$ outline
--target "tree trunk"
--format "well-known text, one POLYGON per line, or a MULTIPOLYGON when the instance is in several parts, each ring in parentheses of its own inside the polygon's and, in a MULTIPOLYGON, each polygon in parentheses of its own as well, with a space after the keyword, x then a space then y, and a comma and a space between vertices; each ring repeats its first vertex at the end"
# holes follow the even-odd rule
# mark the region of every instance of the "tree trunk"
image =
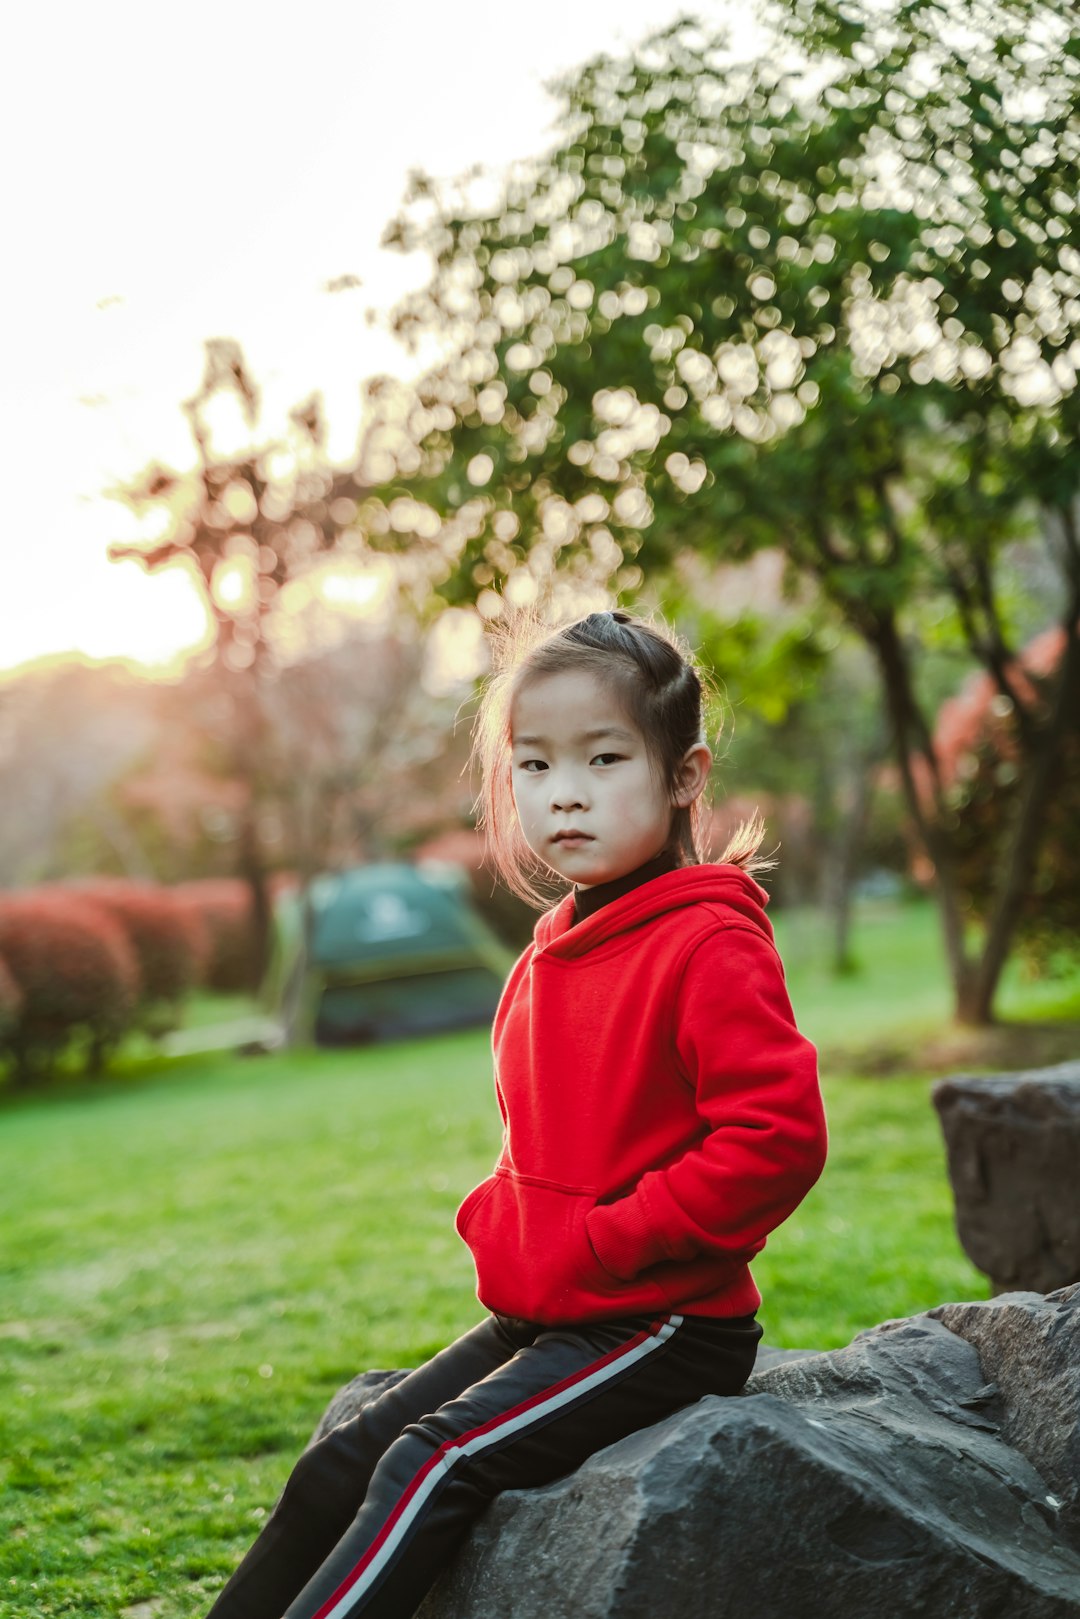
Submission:
POLYGON ((296 957, 283 978, 280 1010, 286 1045, 294 1047, 310 1039, 312 1031, 307 1025, 308 1000, 306 979, 311 956, 315 923, 312 885, 319 868, 325 869, 327 838, 318 838, 317 823, 320 817, 320 792, 310 779, 297 781, 291 801, 293 828, 293 860, 299 880, 300 937, 296 957))
POLYGON ((312 1036, 307 1017, 309 998, 307 991, 307 974, 311 956, 315 917, 311 886, 313 880, 311 874, 304 874, 299 898, 301 925, 300 940, 297 955, 283 984, 281 1012, 285 1042, 290 1048, 306 1043, 312 1036))
POLYGON ((1062 741, 1080 706, 1080 641, 1075 632, 1068 635, 1049 716, 1038 732, 1034 754, 1025 762, 1022 791, 1014 822, 1006 842, 1006 854, 982 950, 972 973, 968 1001, 960 1021, 983 1024, 993 1021, 993 1002, 1037 864, 1040 840, 1062 759, 1062 741))
POLYGON ((249 988, 258 990, 269 961, 272 926, 272 910, 266 866, 263 858, 258 822, 261 770, 265 745, 265 726, 256 665, 234 676, 232 756, 235 773, 247 789, 241 816, 238 861, 240 874, 248 885, 251 897, 253 943, 249 988))
POLYGON ((964 922, 948 833, 945 829, 930 735, 914 697, 907 658, 893 620, 881 614, 872 624, 857 625, 878 658, 893 727, 896 754, 908 806, 934 866, 945 945, 954 992, 955 1017, 960 1023, 981 1028, 993 1022, 995 997, 1037 862, 1046 813, 1061 758, 1061 742, 1080 705, 1080 645, 1074 615, 1066 624, 1067 639, 1048 718, 1036 729, 1035 749, 1022 761, 1023 784, 1018 811, 1009 836, 993 910, 981 950, 972 958, 964 946, 964 922), (911 767, 914 755, 924 758, 933 785, 935 803, 928 811, 911 767))
POLYGON ((240 873, 248 886, 251 898, 253 942, 249 986, 253 992, 258 989, 266 970, 269 958, 272 924, 272 909, 266 870, 262 859, 258 833, 256 805, 252 796, 243 811, 240 836, 240 873))
POLYGON ((851 802, 838 830, 831 871, 830 896, 832 916, 833 951, 832 971, 839 976, 854 972, 856 964, 850 948, 853 891, 863 839, 873 796, 872 774, 874 761, 864 759, 853 780, 851 802))
POLYGON ((954 1017, 956 1022, 964 1026, 976 1028, 986 1027, 994 1023, 992 997, 988 1001, 980 986, 978 974, 978 963, 967 960, 958 981, 954 983, 954 1017))
POLYGON ((915 697, 908 659, 893 618, 880 613, 869 623, 856 623, 877 659, 882 677, 886 706, 892 724, 895 753, 908 809, 934 867, 936 894, 957 1019, 965 1023, 990 1021, 989 1010, 980 1017, 973 989, 973 966, 965 947, 964 919, 948 836, 931 806, 929 811, 919 790, 912 765, 914 755, 923 758, 930 778, 935 803, 939 800, 936 764, 929 729, 915 697))

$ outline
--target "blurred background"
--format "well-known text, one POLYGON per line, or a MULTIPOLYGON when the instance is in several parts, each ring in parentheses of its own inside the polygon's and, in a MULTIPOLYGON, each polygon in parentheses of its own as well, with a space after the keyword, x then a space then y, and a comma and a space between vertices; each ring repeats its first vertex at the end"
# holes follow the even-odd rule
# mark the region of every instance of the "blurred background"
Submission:
MULTIPOLYGON (((905 938, 926 969, 908 1013, 928 1029, 993 1027, 1014 982, 1038 986, 1027 1012, 1056 1006, 1055 1050, 1074 1011, 1080 781, 1080 522, 1076 371, 1080 361, 1078 46, 1066 4, 994 0, 949 11, 797 0, 666 13, 632 0, 517 15, 481 3, 465 23, 433 7, 374 18, 318 0, 297 34, 244 7, 194 6, 149 34, 141 10, 116 2, 71 19, 60 41, 43 13, 19 18, 3 117, 9 176, 2 398, 8 510, 0 589, 0 1050, 8 1086, 38 1083, 67 1062, 101 1068, 135 1031, 158 1040, 190 1025, 258 1039, 368 1038, 421 1025, 440 973, 480 974, 476 1018, 532 918, 495 885, 474 821, 467 729, 492 625, 519 604, 564 617, 616 602, 669 615, 716 681, 715 838, 758 804, 780 855, 771 893, 791 961, 837 982, 867 973, 879 945, 905 938), (316 938, 343 885, 373 940, 362 963, 316 938), (456 907, 467 937, 438 948, 416 919, 427 905, 456 907), (325 995, 353 983, 353 1011, 322 1015, 325 995), (381 1012, 361 984, 398 983, 381 1012), (416 1013, 403 1021, 400 981, 412 976, 416 1013)), ((896 992, 865 991, 859 1023, 902 1024, 901 963, 880 958, 896 992)))
MULTIPOLYGON (((768 1344, 830 1349, 869 1327, 992 1287, 961 1249, 930 1080, 942 1072, 1026 1070, 1080 1056, 1080 389, 1080 49, 1073 0, 704 0, 689 19, 663 0, 376 7, 317 0, 288 12, 235 0, 152 6, 108 0, 88 8, 23 7, 6 22, 0 137, 5 162, 0 449, 6 507, 0 565, 0 1615, 167 1619, 207 1611, 333 1392, 362 1366, 413 1366, 477 1320, 472 1268, 452 1215, 500 1149, 486 1028, 506 969, 534 918, 495 881, 474 817, 468 731, 494 628, 517 605, 560 619, 614 603, 664 614, 698 651, 715 691, 714 843, 759 806, 778 856, 769 898, 798 1022, 819 1046, 831 1141, 827 1173, 755 1264, 768 1344)), ((1039 1191, 1075 1231, 1074 1175, 1039 1191)))

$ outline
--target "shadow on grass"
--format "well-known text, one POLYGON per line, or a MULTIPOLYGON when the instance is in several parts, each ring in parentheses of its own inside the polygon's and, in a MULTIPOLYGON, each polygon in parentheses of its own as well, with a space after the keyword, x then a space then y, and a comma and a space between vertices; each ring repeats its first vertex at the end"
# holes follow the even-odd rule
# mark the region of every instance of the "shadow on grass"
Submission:
POLYGON ((882 1037, 854 1044, 824 1042, 819 1049, 822 1072, 845 1077, 861 1076, 869 1078, 919 1074, 936 1077, 963 1072, 990 1073, 1034 1069, 1080 1059, 1080 1021, 1039 1021, 1013 1020, 979 1028, 950 1024, 906 1032, 892 1031, 882 1037))

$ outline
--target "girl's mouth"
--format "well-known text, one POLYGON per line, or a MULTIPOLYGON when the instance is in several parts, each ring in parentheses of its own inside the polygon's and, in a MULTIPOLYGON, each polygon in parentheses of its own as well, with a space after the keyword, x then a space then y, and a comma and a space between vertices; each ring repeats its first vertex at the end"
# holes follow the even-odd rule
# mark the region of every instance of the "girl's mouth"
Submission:
POLYGON ((561 847, 569 846, 574 847, 583 845, 593 840, 590 835, 575 831, 557 833, 552 841, 561 847))

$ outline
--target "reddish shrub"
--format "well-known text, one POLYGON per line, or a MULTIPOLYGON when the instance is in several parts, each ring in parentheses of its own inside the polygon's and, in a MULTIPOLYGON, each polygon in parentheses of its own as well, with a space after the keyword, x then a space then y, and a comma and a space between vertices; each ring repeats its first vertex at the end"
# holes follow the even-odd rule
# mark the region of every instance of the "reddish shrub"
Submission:
POLYGON ((13 1062, 18 1078, 27 1079, 37 1070, 48 1069, 59 1053, 77 1036, 88 1040, 91 1061, 96 1063, 129 1026, 137 1000, 139 979, 136 959, 124 930, 108 913, 89 900, 55 889, 0 895, 0 952, 22 998, 17 1019, 2 1041, 13 1062))
POLYGON ((250 892, 247 885, 239 878, 196 879, 177 885, 172 891, 176 901, 201 926, 207 945, 204 958, 203 982, 207 987, 223 992, 240 992, 250 987, 256 942, 250 892))
POLYGON ((22 994, 15 980, 4 962, 0 958, 0 1037, 16 1023, 23 999, 22 994))
MULTIPOLYGON (((941 704, 934 735, 934 749, 946 795, 948 825, 956 859, 956 872, 969 912, 982 923, 992 914, 1003 859, 1009 847, 1024 780, 1024 757, 1014 709, 985 672, 968 678, 959 694, 941 704)), ((1036 968, 1049 969, 1061 958, 1074 959, 1080 924, 1080 847, 1075 834, 1080 809, 1080 726, 1075 722, 1062 739, 1056 783, 1048 801, 1035 869, 1022 905, 1017 940, 1023 952, 1036 968)), ((1049 682, 1060 664, 1066 638, 1058 627, 1037 636, 1009 667, 1018 694, 1036 713, 1045 712, 1050 699, 1049 682)), ((932 807, 929 779, 922 760, 916 778, 928 810, 932 807)))
POLYGON ((140 1002, 143 1008, 180 1001, 200 979, 209 942, 200 921, 188 907, 180 903, 171 889, 155 884, 115 878, 94 878, 72 885, 70 891, 101 906, 123 927, 134 950, 140 974, 140 1002))

